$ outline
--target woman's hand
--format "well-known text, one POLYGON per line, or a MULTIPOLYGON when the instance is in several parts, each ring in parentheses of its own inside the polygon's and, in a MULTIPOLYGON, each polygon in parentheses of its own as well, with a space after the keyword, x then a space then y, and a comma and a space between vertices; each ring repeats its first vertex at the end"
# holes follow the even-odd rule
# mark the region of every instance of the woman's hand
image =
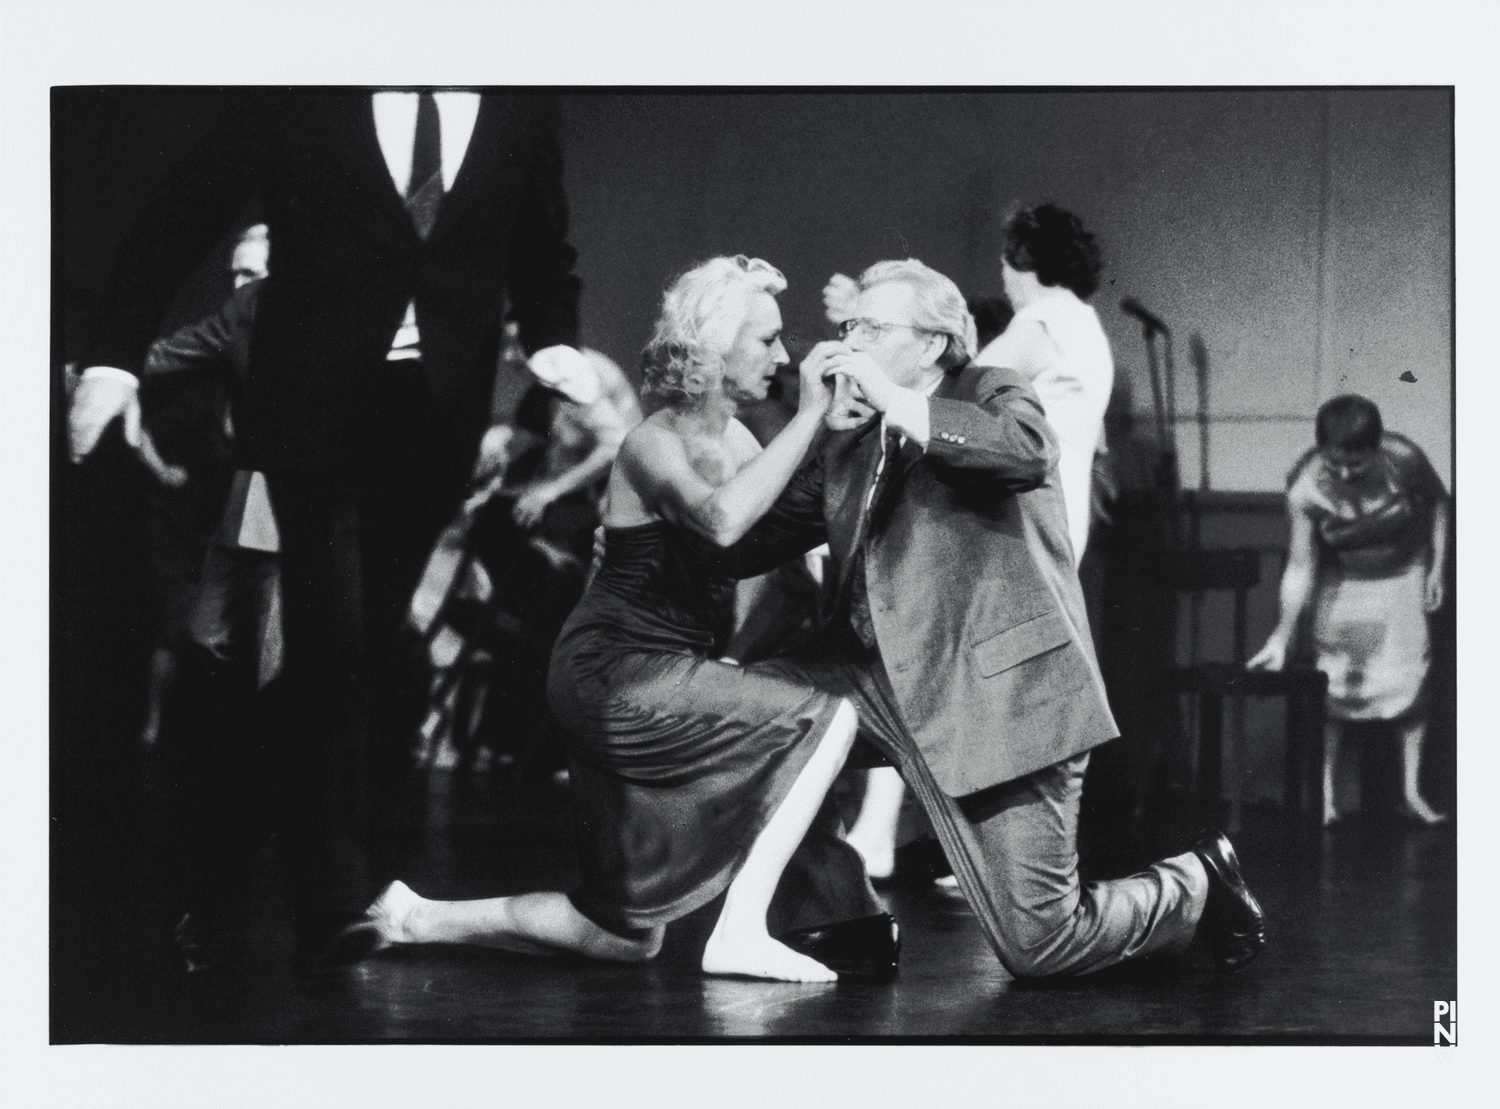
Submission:
POLYGON ((830 391, 830 401, 825 413, 825 425, 833 431, 853 430, 868 422, 875 414, 875 409, 867 403, 859 386, 851 377, 833 372, 837 362, 852 353, 842 342, 827 341, 817 345, 802 366, 805 382, 807 373, 818 372, 820 379, 819 390, 830 391))
POLYGON ((550 483, 538 482, 527 487, 520 493, 512 510, 512 518, 521 528, 529 530, 540 524, 547 508, 557 499, 557 493, 550 483))
POLYGON ((495 424, 487 430, 480 444, 473 475, 475 482, 489 482, 496 479, 503 479, 509 460, 509 449, 514 437, 514 429, 506 424, 495 424))
POLYGON ((135 449, 136 454, 158 480, 165 486, 172 489, 180 489, 188 482, 189 474, 184 468, 167 462, 161 457, 149 433, 144 426, 139 429, 139 441, 135 449))
POLYGON ((1264 670, 1276 672, 1284 669, 1287 651, 1287 640, 1281 635, 1273 633, 1261 650, 1247 662, 1247 670, 1264 670))
POLYGON ((1445 596, 1443 577, 1440 568, 1436 567, 1427 574, 1424 584, 1423 607, 1424 613, 1431 614, 1439 610, 1443 603, 1445 596))
POLYGON ((800 385, 798 411, 820 419, 828 413, 834 394, 833 384, 825 378, 830 358, 844 349, 841 343, 826 340, 814 346, 799 367, 800 385))

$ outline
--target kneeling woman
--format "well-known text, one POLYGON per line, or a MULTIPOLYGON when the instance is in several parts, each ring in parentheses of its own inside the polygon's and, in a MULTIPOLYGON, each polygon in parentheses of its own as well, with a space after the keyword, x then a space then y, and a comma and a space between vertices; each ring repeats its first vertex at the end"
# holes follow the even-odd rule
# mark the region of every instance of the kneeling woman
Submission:
POLYGON ((738 404, 762 400, 778 366, 788 363, 776 300, 786 282, 774 266, 742 257, 713 259, 683 274, 665 294, 662 314, 644 357, 647 419, 626 438, 611 476, 604 516, 604 557, 598 573, 558 638, 549 675, 549 705, 568 731, 573 799, 578 822, 582 885, 570 893, 542 892, 474 901, 428 901, 396 882, 371 906, 369 926, 393 943, 459 942, 511 947, 536 945, 629 962, 649 959, 661 948, 663 926, 728 891, 703 957, 704 971, 796 981, 830 981, 836 973, 770 937, 766 914, 779 878, 817 813, 853 742, 857 718, 849 702, 757 670, 716 661, 732 629, 734 586, 729 549, 768 511, 811 445, 832 398, 817 349, 802 365, 799 411, 764 451, 735 416, 738 404))

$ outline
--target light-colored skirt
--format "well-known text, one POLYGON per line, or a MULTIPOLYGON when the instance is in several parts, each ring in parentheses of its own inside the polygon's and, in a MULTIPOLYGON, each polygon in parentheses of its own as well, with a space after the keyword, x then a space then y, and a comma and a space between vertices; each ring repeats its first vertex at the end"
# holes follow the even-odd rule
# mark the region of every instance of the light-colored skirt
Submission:
POLYGON ((1426 567, 1418 560, 1397 576, 1371 579, 1331 579, 1319 586, 1313 629, 1318 668, 1329 676, 1328 717, 1336 721, 1395 720, 1420 707, 1430 663, 1429 623, 1422 607, 1426 567))

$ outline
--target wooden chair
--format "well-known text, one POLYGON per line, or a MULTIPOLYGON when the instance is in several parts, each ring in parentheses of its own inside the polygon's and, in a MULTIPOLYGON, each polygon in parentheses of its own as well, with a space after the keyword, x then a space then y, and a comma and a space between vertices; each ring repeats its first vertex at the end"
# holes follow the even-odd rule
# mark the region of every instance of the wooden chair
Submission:
MULTIPOLYGON (((1198 727, 1195 792, 1201 820, 1218 821, 1223 790, 1225 706, 1229 705, 1235 741, 1242 739, 1244 699, 1250 696, 1278 696, 1286 699, 1286 741, 1283 782, 1283 806, 1287 814, 1316 827, 1322 812, 1322 750, 1326 703, 1327 675, 1312 668, 1290 667, 1280 672, 1246 671, 1248 592, 1261 581, 1261 552, 1251 549, 1167 552, 1162 570, 1169 588, 1178 593, 1200 594, 1212 591, 1233 591, 1232 662, 1195 661, 1186 666, 1167 668, 1160 677, 1162 691, 1174 696, 1186 694, 1196 698, 1198 727)), ((1239 819, 1237 788, 1232 791, 1229 822, 1232 831, 1239 819)))

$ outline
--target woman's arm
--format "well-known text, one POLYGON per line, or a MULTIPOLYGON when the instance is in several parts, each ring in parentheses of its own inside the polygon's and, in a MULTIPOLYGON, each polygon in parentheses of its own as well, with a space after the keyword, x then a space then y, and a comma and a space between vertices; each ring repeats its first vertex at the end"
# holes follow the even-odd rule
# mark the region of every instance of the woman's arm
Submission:
POLYGON ((1301 618, 1310 603, 1316 582, 1317 557, 1313 518, 1293 505, 1291 512, 1291 535, 1289 543, 1287 563, 1280 586, 1280 616, 1278 624, 1259 653, 1249 660, 1247 668, 1278 671, 1284 668, 1288 650, 1301 618))
POLYGON ((1445 496, 1434 503, 1432 514, 1431 549, 1431 560, 1425 582, 1424 595, 1424 611, 1429 614, 1435 612, 1442 606, 1444 599, 1444 578, 1448 545, 1449 517, 1448 501, 1445 496))
POLYGON ((637 408, 634 420, 620 411, 606 393, 580 417, 594 440, 594 445, 588 454, 574 465, 549 478, 532 483, 519 497, 513 510, 513 516, 522 527, 532 527, 539 523, 549 504, 578 490, 586 488, 607 474, 619 453, 623 442, 634 425, 640 422, 637 408))
POLYGON ((648 421, 631 434, 619 456, 619 465, 647 509, 696 532, 722 547, 732 546, 769 510, 808 451, 819 430, 832 397, 832 387, 822 379, 826 347, 842 349, 838 343, 816 346, 801 366, 801 389, 798 411, 783 431, 725 482, 714 487, 693 468, 682 440, 668 427, 648 421))

